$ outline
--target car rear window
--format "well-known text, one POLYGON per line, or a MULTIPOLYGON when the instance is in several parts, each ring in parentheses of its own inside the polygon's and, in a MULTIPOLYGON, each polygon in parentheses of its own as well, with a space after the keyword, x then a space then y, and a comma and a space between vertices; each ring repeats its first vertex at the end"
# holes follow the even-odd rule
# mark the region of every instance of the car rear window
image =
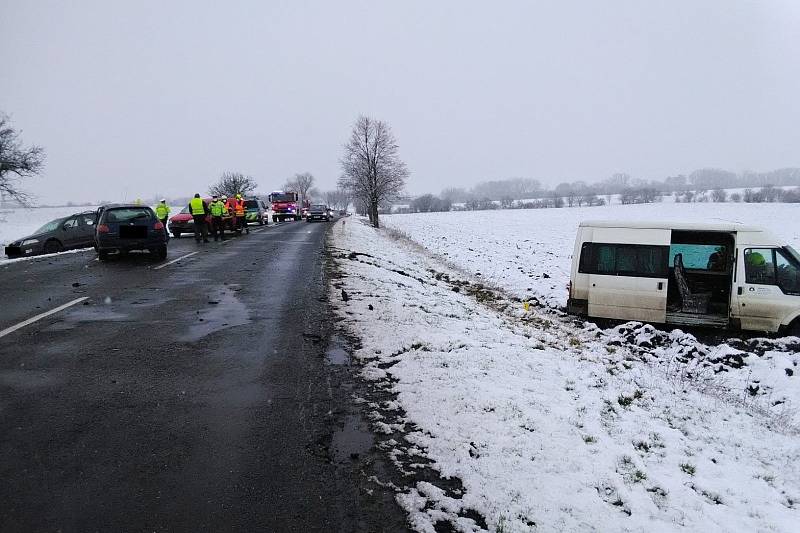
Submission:
POLYGON ((123 222, 141 219, 148 219, 152 217, 152 211, 148 208, 137 208, 133 207, 131 208, 116 208, 105 211, 104 216, 104 220, 107 222, 123 222))

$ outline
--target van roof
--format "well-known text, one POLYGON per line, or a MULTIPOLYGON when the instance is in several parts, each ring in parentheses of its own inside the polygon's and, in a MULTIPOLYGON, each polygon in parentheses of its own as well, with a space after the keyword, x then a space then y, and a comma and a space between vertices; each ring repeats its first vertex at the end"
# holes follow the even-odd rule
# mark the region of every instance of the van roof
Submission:
POLYGON ((763 228, 731 222, 723 223, 674 222, 662 221, 632 221, 610 220, 591 220, 581 222, 579 226, 584 227, 624 228, 639 229, 660 229, 683 230, 733 232, 766 232, 763 228))

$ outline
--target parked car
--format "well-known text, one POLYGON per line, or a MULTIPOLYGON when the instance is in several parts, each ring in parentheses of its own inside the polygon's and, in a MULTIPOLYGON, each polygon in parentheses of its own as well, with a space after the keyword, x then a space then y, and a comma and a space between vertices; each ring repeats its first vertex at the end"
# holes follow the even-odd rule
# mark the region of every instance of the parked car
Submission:
POLYGON ((680 326, 729 327, 736 329, 767 332, 787 331, 800 336, 800 253, 761 228, 732 224, 663 223, 597 221, 580 223, 574 250, 569 291, 568 309, 570 313, 594 317, 664 323, 680 326))
POLYGON ((246 210, 245 219, 247 224, 256 223, 259 225, 263 225, 268 223, 268 210, 265 204, 261 199, 255 198, 245 200, 245 205, 246 210))
POLYGON ((311 222, 315 220, 326 221, 330 221, 331 219, 327 205, 321 204, 313 204, 309 209, 307 217, 307 222, 311 222))
POLYGON ((71 249, 88 248, 94 245, 97 214, 94 210, 75 214, 65 217, 53 220, 42 226, 30 235, 11 243, 5 247, 5 253, 8 258, 17 258, 58 252, 71 249))
POLYGON ((113 252, 125 253, 134 250, 147 250, 164 260, 167 256, 167 238, 166 229, 150 207, 131 204, 114 204, 100 207, 95 237, 95 246, 100 260, 105 260, 113 252))
MULTIPOLYGON (((168 229, 174 238, 179 238, 183 233, 194 234, 194 220, 187 204, 180 212, 169 219, 168 229)), ((224 217, 224 231, 233 231, 232 220, 231 215, 224 217)), ((206 220, 210 232, 212 220, 210 215, 207 215, 206 220)), ((212 201, 210 197, 203 200, 210 205, 212 201)))

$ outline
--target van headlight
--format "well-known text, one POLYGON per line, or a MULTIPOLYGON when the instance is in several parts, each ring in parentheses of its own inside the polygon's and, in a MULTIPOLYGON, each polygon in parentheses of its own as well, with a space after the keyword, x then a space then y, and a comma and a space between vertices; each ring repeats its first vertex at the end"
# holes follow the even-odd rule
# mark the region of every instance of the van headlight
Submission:
POLYGON ((27 239, 29 240, 24 240, 21 244, 21 246, 26 246, 38 243, 40 241, 37 239, 27 239))

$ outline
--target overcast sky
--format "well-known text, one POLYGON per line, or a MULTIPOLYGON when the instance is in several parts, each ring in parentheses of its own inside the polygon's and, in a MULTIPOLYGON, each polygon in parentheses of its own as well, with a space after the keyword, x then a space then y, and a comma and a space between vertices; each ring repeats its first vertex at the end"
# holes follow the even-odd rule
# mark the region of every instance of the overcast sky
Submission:
POLYGON ((28 184, 42 202, 186 195, 205 190, 225 169, 252 174, 266 192, 277 188, 294 172, 312 171, 321 189, 335 187, 342 148, 354 120, 362 113, 389 122, 398 138, 401 155, 412 171, 407 190, 414 194, 507 177, 531 177, 552 185, 565 180, 596 180, 622 170, 640 178, 660 178, 710 165, 737 171, 800 166, 800 3, 795 0, 745 1, 426 2, 342 2, 58 1, 0 0, 0 110, 10 114, 27 142, 43 145, 48 155, 45 173, 28 184))

